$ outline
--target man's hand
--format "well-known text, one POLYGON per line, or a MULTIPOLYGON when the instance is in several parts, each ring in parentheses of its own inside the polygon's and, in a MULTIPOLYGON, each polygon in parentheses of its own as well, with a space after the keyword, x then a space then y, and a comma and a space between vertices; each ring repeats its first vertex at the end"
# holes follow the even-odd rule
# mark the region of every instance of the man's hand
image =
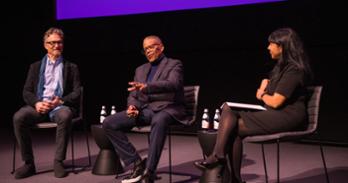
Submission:
POLYGON ((52 97, 52 100, 46 100, 38 102, 35 104, 35 108, 38 113, 45 114, 49 112, 49 111, 62 104, 62 100, 57 96, 52 97))
POLYGON ((140 91, 147 87, 148 86, 144 83, 132 81, 132 82, 127 83, 131 86, 128 88, 128 91, 131 91, 129 92, 133 91, 138 90, 140 91))
POLYGON ((35 108, 38 113, 45 114, 49 112, 52 108, 52 106, 51 102, 45 101, 39 101, 41 102, 37 102, 35 105, 35 108))
POLYGON ((139 115, 139 111, 134 105, 130 105, 130 107, 129 105, 126 112, 127 114, 127 116, 131 118, 131 117, 135 117, 134 118, 138 116, 139 115))
POLYGON ((54 96, 52 100, 51 101, 52 106, 53 104, 53 108, 54 108, 62 104, 63 102, 58 96, 54 96))

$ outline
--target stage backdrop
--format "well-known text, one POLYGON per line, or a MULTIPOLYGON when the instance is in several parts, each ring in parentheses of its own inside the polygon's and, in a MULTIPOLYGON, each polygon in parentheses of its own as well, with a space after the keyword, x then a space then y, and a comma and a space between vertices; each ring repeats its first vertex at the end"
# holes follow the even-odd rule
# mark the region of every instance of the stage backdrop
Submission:
POLYGON ((3 67, 7 72, 1 72, 2 94, 4 103, 1 118, 1 126, 11 127, 13 113, 23 105, 22 89, 30 63, 41 59, 45 51, 42 44, 42 34, 51 26, 62 27, 66 35, 64 57, 80 65, 81 78, 85 89, 85 114, 87 123, 97 123, 101 106, 106 105, 109 111, 111 105, 115 105, 118 111, 125 110, 126 104, 128 81, 132 81, 135 68, 146 61, 140 51, 142 47, 142 39, 148 34, 156 34, 163 38, 166 56, 180 59, 184 62, 185 85, 200 85, 199 110, 195 127, 180 130, 194 133, 199 127, 203 108, 209 108, 213 117, 213 111, 225 101, 256 103, 255 92, 261 80, 266 77, 274 62, 270 58, 267 48, 267 36, 278 27, 288 26, 292 27, 299 32, 305 43, 309 53, 316 78, 314 84, 323 85, 323 94, 320 111, 320 121, 319 128, 323 139, 331 142, 348 143, 348 120, 346 109, 348 105, 347 95, 348 42, 347 29, 343 24, 346 11, 342 5, 311 0, 307 1, 288 1, 199 9, 92 18, 56 20, 55 1, 40 0, 31 2, 26 6, 13 6, 17 13, 8 14, 2 27, 4 31, 3 42, 4 50, 1 55, 3 67))

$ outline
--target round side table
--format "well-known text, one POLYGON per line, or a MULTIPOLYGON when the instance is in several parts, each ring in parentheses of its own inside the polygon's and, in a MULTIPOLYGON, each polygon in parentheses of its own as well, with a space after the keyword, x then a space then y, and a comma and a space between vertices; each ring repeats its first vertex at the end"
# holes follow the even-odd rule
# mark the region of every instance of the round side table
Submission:
POLYGON ((215 131, 200 130, 199 132, 198 130, 198 137, 199 143, 201 147, 204 157, 205 158, 209 156, 212 152, 214 148, 216 140, 217 132, 215 131))
MULTIPOLYGON (((230 175, 229 168, 226 164, 224 168, 221 167, 223 166, 218 166, 212 169, 208 169, 202 172, 202 176, 200 178, 200 183, 212 182, 221 183, 225 183, 230 182, 230 175)), ((201 130, 197 132, 199 143, 201 147, 203 153, 204 159, 210 155, 213 151, 215 144, 217 136, 217 131, 213 131, 201 130)))
POLYGON ((107 137, 103 128, 102 129, 102 125, 98 124, 99 125, 91 125, 91 132, 94 138, 96 143, 100 149, 95 163, 93 167, 92 173, 98 175, 113 175, 123 173, 123 169, 118 156, 114 149, 113 145, 112 144, 107 137))

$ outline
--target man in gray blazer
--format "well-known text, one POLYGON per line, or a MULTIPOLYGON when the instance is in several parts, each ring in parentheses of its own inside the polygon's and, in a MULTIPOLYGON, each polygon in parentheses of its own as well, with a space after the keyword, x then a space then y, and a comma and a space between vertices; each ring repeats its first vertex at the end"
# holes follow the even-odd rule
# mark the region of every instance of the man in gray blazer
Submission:
POLYGON ((55 177, 60 178, 64 177, 68 175, 64 168, 63 161, 66 157, 67 144, 73 116, 76 115, 77 109, 79 103, 80 91, 81 86, 79 72, 77 65, 64 59, 62 55, 63 49, 63 43, 64 35, 62 30, 57 28, 50 28, 45 33, 43 39, 43 44, 48 53, 42 59, 30 65, 27 78, 23 90, 23 98, 26 104, 15 113, 13 117, 13 123, 15 135, 21 151, 22 159, 26 163, 15 171, 15 178, 20 179, 34 175, 36 172, 30 134, 30 127, 39 122, 50 120, 57 123, 56 146, 56 151, 54 159, 54 173, 55 177))
POLYGON ((127 89, 130 93, 128 99, 128 106, 127 110, 115 114, 107 117, 103 122, 103 127, 108 137, 111 141, 116 151, 119 155, 125 167, 134 164, 133 171, 130 176, 125 178, 121 183, 127 183, 143 181, 148 182, 154 182, 155 173, 161 154, 165 141, 167 129, 169 125, 176 122, 187 123, 184 104, 183 77, 183 66, 180 60, 168 58, 163 54, 164 46, 160 38, 156 36, 152 35, 146 37, 143 41, 144 54, 149 62, 138 67, 135 72, 134 81, 129 82, 130 87, 127 89), (150 142, 147 160, 140 157, 135 148, 129 141, 124 131, 132 128, 135 126, 143 126, 146 125, 151 125, 150 142))

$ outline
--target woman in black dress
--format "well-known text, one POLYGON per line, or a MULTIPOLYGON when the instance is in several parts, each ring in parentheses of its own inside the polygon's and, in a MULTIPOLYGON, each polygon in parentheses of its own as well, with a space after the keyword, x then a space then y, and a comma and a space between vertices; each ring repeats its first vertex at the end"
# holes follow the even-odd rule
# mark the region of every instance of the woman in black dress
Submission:
POLYGON ((271 33, 268 39, 269 42, 268 49, 271 56, 277 62, 272 71, 269 79, 263 79, 256 93, 256 98, 264 103, 266 111, 246 112, 233 110, 226 104, 223 106, 219 129, 217 135, 217 140, 213 152, 205 161, 195 162, 196 166, 202 170, 214 168, 218 166, 225 166, 225 155, 228 153, 232 169, 231 176, 231 182, 242 182, 240 173, 242 158, 242 139, 250 135, 259 135, 292 130, 304 124, 307 120, 305 101, 306 95, 306 87, 312 78, 312 74, 307 57, 303 48, 302 42, 296 32, 290 28, 281 28, 271 33))

